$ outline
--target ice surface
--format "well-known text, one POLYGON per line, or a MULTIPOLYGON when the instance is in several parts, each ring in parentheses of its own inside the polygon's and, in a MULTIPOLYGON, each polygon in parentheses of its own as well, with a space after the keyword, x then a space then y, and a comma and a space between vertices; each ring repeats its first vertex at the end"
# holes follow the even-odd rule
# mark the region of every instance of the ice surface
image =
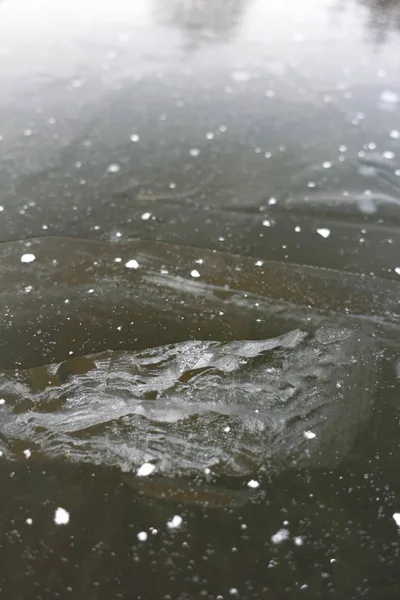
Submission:
POLYGON ((326 269, 265 261, 260 265, 255 260, 209 250, 139 241, 112 244, 62 238, 43 238, 2 244, 0 248, 0 325, 2 333, 0 340, 0 367, 11 368, 18 362, 25 367, 63 360, 70 353, 77 356, 113 349, 135 350, 190 340, 225 340, 266 339, 298 327, 305 329, 312 328, 333 315, 335 327, 349 326, 352 321, 366 321, 386 327, 397 344, 400 322, 399 305, 400 283, 326 269), (21 263, 20 257, 28 252, 36 257, 30 266, 21 263), (201 259, 200 278, 191 276, 201 259), (141 268, 125 268, 125 264, 134 260, 141 268))
POLYGON ((0 248, 0 329, 0 452, 3 459, 26 460, 26 449, 30 460, 62 460, 114 466, 126 471, 136 486, 154 487, 154 495, 166 493, 165 480, 179 502, 191 496, 224 506, 238 501, 222 490, 220 499, 206 487, 214 475, 243 477, 241 492, 253 493, 247 482, 261 482, 264 475, 292 468, 334 467, 349 456, 359 433, 368 425, 379 377, 380 336, 389 330, 397 341, 400 318, 398 313, 399 283, 316 268, 249 259, 210 250, 139 241, 110 244, 60 238, 42 238, 2 244, 0 248), (19 260, 26 253, 36 256, 29 268, 19 260), (190 491, 186 482, 194 476, 203 482, 190 491), (125 268, 131 260, 141 268, 125 268), (198 265, 201 278, 192 277, 198 265))

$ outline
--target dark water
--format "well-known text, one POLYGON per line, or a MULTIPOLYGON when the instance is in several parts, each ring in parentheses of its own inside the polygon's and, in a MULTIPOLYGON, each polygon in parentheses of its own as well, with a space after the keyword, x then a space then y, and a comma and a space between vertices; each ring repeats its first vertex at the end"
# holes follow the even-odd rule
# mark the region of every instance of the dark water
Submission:
POLYGON ((0 4, 0 326, 0 481, 0 597, 7 599, 106 599, 339 598, 396 599, 400 597, 400 510, 398 372, 400 309, 400 4, 394 0, 281 0, 179 0, 93 1, 3 0, 0 4))

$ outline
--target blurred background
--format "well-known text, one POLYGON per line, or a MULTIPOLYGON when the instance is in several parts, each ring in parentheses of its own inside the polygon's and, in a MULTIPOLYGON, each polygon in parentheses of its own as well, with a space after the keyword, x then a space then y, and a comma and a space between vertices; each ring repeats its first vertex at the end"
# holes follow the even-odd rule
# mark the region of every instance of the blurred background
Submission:
POLYGON ((19 0, 0 3, 0 74, 2 82, 0 140, 0 197, 3 208, 0 223, 1 241, 41 235, 74 235, 112 241, 138 237, 228 250, 234 253, 392 276, 387 238, 397 238, 397 231, 387 233, 398 221, 399 159, 399 47, 397 2, 311 0, 274 2, 146 0, 57 3, 19 0), (333 232, 326 240, 316 233, 318 227, 333 232), (262 226, 263 221, 273 222, 273 227, 262 226))

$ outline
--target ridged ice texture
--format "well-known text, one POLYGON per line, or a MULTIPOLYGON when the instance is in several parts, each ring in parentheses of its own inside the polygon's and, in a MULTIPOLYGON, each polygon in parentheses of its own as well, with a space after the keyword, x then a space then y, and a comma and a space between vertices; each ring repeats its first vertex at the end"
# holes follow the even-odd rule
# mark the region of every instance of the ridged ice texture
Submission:
POLYGON ((348 455, 359 431, 364 427, 370 415, 377 375, 378 354, 361 330, 321 327, 313 334, 295 330, 274 339, 251 341, 220 342, 190 341, 137 352, 112 352, 71 359, 62 363, 15 372, 3 371, 0 376, 0 397, 6 401, 1 405, 0 442, 5 457, 23 458, 23 450, 30 449, 35 456, 118 466, 125 471, 134 471, 145 462, 153 463, 158 474, 173 476, 203 473, 205 469, 228 475, 249 475, 261 471, 273 472, 292 467, 334 466, 348 455))

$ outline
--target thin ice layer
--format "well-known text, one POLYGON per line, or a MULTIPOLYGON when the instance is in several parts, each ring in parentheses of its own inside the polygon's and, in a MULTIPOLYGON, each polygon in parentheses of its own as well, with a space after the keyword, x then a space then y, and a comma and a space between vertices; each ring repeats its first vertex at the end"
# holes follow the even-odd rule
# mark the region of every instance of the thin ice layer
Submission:
POLYGON ((363 277, 333 270, 251 259, 209 250, 141 241, 121 243, 101 243, 63 238, 43 238, 0 244, 0 367, 12 369, 16 364, 24 368, 62 360, 70 353, 76 356, 112 350, 137 350, 195 339, 228 341, 243 339, 265 339, 295 328, 310 329, 333 315, 337 326, 359 321, 379 326, 379 334, 398 342, 400 318, 399 309, 400 283, 367 276, 363 277), (28 253, 36 258, 29 264, 21 262, 21 256, 28 253), (133 261, 139 268, 126 268, 133 261), (194 269, 201 277, 192 277, 194 269))
POLYGON ((376 382, 379 353, 372 348, 370 338, 360 330, 321 327, 313 334, 295 330, 272 340, 218 342, 190 341, 137 352, 111 352, 68 360, 62 363, 16 372, 2 371, 0 378, 0 396, 6 400, 1 407, 0 433, 8 456, 19 457, 22 448, 32 448, 33 455, 120 466, 123 470, 135 470, 145 462, 154 463, 157 473, 172 476, 202 472, 206 469, 223 474, 250 475, 262 469, 270 471, 294 467, 334 466, 346 457, 353 445, 357 434, 365 425, 370 415, 376 382))

